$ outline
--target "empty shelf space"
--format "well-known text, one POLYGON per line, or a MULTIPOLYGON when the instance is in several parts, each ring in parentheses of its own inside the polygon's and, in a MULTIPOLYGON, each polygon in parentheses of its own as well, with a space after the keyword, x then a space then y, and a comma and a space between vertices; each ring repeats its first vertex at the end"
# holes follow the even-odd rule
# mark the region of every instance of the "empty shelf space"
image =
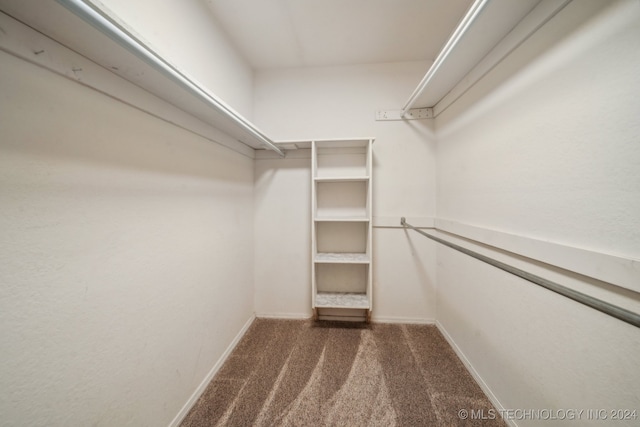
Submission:
POLYGON ((315 304, 316 308, 345 308, 366 309, 370 308, 367 295, 363 293, 350 293, 328 292, 317 292, 315 300, 315 304))
POLYGON ((316 245, 313 253, 371 253, 368 249, 368 222, 318 221, 315 222, 316 238, 316 245))
POLYGON ((313 260, 317 263, 345 263, 364 264, 368 264, 370 261, 370 257, 365 253, 318 253, 313 260))
POLYGON ((368 217, 369 204, 367 200, 368 190, 368 183, 365 181, 316 181, 315 204, 317 218, 364 218, 368 217))
POLYGON ((368 142, 362 141, 363 146, 332 146, 328 147, 323 144, 316 144, 316 155, 314 158, 314 168, 315 172, 314 176, 317 178, 361 177, 369 175, 370 166, 368 160, 368 142))

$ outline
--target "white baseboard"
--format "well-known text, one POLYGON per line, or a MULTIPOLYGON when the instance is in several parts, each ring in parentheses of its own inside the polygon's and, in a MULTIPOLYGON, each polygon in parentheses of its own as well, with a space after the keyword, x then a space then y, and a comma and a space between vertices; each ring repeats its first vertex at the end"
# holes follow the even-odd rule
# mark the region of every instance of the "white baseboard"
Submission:
POLYGON ((255 318, 278 319, 292 319, 296 320, 309 319, 312 317, 311 313, 256 313, 255 318))
POLYGON ((372 322, 382 323, 405 324, 435 324, 435 319, 416 318, 398 317, 389 317, 383 316, 379 317, 374 315, 372 317, 372 322))
POLYGON ((252 315, 241 329, 222 355, 209 372, 194 392, 169 425, 169 427, 178 427, 204 392, 211 381, 240 341, 257 316, 252 315))
MULTIPOLYGON (((497 397, 473 366, 462 350, 458 346, 440 322, 436 320, 435 323, 438 329, 442 334, 458 356, 474 379, 478 384, 494 406, 500 413, 504 413, 505 409, 497 397)), ((518 427, 516 422, 511 419, 505 419, 504 421, 509 425, 513 427, 518 427)))
MULTIPOLYGON (((373 322, 384 323, 407 324, 434 324, 436 323, 435 319, 400 317, 377 316, 373 315, 371 319, 373 322)), ((275 319, 290 319, 305 320, 310 319, 313 315, 306 313, 256 313, 256 318, 275 319)))

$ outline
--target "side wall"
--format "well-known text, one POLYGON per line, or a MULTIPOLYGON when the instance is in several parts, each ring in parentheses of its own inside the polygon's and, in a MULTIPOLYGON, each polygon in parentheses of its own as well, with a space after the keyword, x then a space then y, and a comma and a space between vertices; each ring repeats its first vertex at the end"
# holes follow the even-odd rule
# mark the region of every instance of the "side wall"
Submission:
MULTIPOLYGON (((438 218, 471 226, 637 260, 640 260, 640 99, 640 49, 640 4, 636 1, 614 2, 574 1, 457 102, 436 119, 438 140, 438 218), (555 44, 540 53, 539 48, 551 36, 555 44)), ((508 409, 605 409, 610 420, 612 409, 640 410, 640 373, 637 356, 640 351, 640 330, 447 248, 438 247, 437 321, 501 405, 508 409)), ((640 296, 634 292, 477 245, 458 239, 459 243, 508 261, 532 272, 640 312, 640 296)), ((601 425, 585 413, 573 421, 565 420, 562 425, 601 425)), ((519 425, 538 425, 538 421, 511 413, 510 418, 519 425)), ((637 425, 637 420, 615 421, 617 425, 637 425)))
MULTIPOLYGON (((435 249, 429 242, 396 228, 380 227, 384 225, 398 226, 401 216, 416 217, 428 223, 435 213, 435 144, 432 120, 411 121, 409 126, 401 122, 376 122, 375 114, 376 109, 399 109, 429 66, 426 62, 408 63, 261 71, 256 74, 255 99, 255 123, 275 140, 302 140, 359 137, 376 137, 373 147, 374 167, 373 181, 374 249, 374 300, 373 317, 378 320, 433 321, 435 314, 435 249)), ((310 150, 289 151, 286 159, 276 159, 269 153, 258 153, 255 164, 255 209, 256 311, 258 316, 282 316, 305 317, 311 315, 310 274, 311 242, 310 203, 310 150)))
POLYGON ((168 425, 202 383, 253 314, 253 160, 51 72, 0 51, 0 269, 0 335, 2 339, 2 357, 0 361, 0 411, 4 425, 168 425))

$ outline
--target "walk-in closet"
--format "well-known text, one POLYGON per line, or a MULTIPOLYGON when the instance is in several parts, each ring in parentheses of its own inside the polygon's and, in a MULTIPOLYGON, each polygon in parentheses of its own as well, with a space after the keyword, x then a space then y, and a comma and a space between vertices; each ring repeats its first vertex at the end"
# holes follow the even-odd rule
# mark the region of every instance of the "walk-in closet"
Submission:
POLYGON ((518 426, 640 426, 640 0, 0 0, 0 426, 518 426))

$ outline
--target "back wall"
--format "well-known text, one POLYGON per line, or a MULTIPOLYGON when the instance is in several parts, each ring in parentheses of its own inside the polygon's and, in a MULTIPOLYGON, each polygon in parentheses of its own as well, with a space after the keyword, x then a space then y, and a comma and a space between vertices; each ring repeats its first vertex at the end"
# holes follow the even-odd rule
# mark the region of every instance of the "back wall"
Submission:
MULTIPOLYGON (((377 320, 426 322, 435 319, 435 251, 430 242, 397 228, 401 216, 415 217, 428 224, 435 213, 435 140, 432 120, 416 120, 407 125, 401 122, 375 121, 375 112, 379 109, 400 109, 430 64, 423 62, 338 67, 265 70, 256 73, 254 115, 255 123, 275 140, 302 140, 358 137, 376 137, 373 147, 374 285, 373 319, 377 320)), ((277 159, 270 153, 258 153, 255 163, 255 213, 256 311, 259 316, 282 316, 307 317, 311 315, 310 273, 311 243, 311 216, 310 150, 289 151, 285 159, 277 159)))

